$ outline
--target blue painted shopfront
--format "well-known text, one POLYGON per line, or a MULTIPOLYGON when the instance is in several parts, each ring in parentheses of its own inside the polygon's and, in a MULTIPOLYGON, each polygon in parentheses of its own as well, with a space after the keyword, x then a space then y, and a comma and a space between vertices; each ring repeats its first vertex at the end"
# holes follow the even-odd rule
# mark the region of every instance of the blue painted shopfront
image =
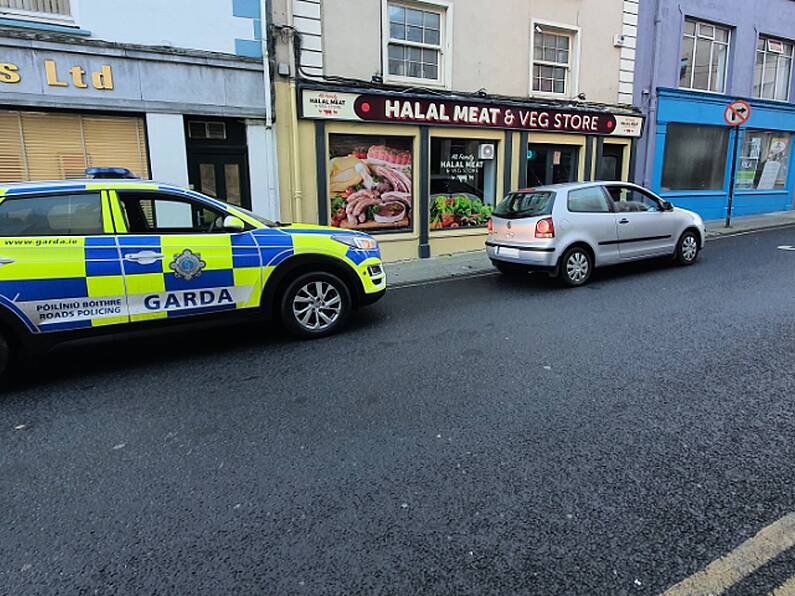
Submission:
POLYGON ((652 186, 653 190, 674 204, 697 212, 706 220, 724 219, 727 214, 734 144, 738 142, 737 182, 732 211, 733 217, 793 209, 793 189, 795 185, 795 166, 793 154, 793 144, 795 129, 795 105, 754 99, 745 99, 752 107, 751 119, 739 129, 729 127, 724 120, 724 113, 728 104, 736 98, 724 95, 659 88, 652 186), (670 189, 663 178, 670 178, 673 164, 664 165, 665 159, 676 159, 675 155, 666 156, 666 143, 672 128, 668 125, 697 125, 703 127, 719 127, 725 132, 709 129, 714 133, 729 138, 724 149, 717 143, 709 149, 716 160, 724 159, 722 183, 703 184, 704 190, 694 183, 693 188, 670 189), (764 169, 768 155, 773 155, 770 161, 775 161, 775 174, 771 177, 771 168, 764 169), (770 153, 772 144, 775 148, 776 154, 770 153), (753 167, 760 169, 754 174, 753 167))

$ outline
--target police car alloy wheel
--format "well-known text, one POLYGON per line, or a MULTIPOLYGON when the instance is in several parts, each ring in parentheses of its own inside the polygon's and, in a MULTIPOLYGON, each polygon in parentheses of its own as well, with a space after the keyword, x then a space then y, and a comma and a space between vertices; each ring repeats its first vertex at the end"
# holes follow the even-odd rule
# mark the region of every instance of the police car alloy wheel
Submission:
POLYGON ((331 334, 343 325, 350 311, 351 305, 350 293, 345 283, 333 274, 319 272, 302 275, 292 282, 287 289, 282 300, 282 319, 285 325, 292 333, 304 337, 319 337, 331 334))

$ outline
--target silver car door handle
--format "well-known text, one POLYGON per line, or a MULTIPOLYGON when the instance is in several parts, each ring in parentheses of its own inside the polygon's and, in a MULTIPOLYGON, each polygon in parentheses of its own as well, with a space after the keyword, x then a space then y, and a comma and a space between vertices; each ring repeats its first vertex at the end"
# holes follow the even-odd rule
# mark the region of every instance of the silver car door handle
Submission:
POLYGON ((11 264, 15 262, 15 259, 12 258, 0 257, 0 265, 2 265, 11 264))
POLYGON ((162 253, 147 250, 136 253, 129 253, 124 256, 125 260, 132 261, 144 265, 152 264, 164 257, 162 253))
POLYGON ((620 224, 626 224, 630 223, 630 220, 625 218, 623 218, 617 222, 620 224))

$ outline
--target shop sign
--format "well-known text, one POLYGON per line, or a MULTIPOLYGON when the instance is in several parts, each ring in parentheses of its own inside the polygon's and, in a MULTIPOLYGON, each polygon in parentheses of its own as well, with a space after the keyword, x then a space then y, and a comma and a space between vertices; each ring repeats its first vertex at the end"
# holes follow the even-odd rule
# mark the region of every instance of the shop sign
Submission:
POLYGON ((519 107, 501 104, 488 104, 453 100, 421 99, 312 90, 304 90, 302 97, 302 114, 304 118, 349 120, 371 122, 459 126, 574 133, 585 134, 639 137, 641 133, 642 118, 637 116, 617 115, 606 112, 519 107))
MULTIPOLYGON (((110 65, 105 64, 98 70, 89 72, 80 65, 74 65, 68 68, 60 68, 56 61, 51 59, 45 59, 42 66, 46 84, 51 87, 71 87, 79 89, 86 89, 90 86, 97 90, 113 90, 113 73, 110 65)), ((21 83, 25 75, 17 64, 9 62, 0 62, 0 83, 11 84, 21 83)))

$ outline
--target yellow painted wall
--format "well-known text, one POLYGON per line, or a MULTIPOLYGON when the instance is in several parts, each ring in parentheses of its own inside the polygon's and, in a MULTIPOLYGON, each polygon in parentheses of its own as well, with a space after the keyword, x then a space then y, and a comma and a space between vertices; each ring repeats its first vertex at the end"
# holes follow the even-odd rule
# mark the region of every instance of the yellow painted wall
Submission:
MULTIPOLYGON (((279 117, 276 122, 281 208, 281 220, 308 223, 318 223, 318 199, 317 158, 315 151, 315 121, 297 119, 294 85, 278 81, 275 85, 276 107, 279 117)), ((418 258, 419 226, 418 198, 420 194, 419 145, 420 134, 418 126, 325 121, 326 145, 330 134, 347 134, 413 137, 413 185, 414 207, 412 231, 390 234, 375 234, 380 243, 384 260, 389 261, 418 258)), ((501 197, 518 187, 520 170, 524 165, 523 157, 528 148, 520 144, 520 132, 512 132, 512 149, 511 188, 504 188, 504 153, 505 133, 501 130, 466 128, 440 128, 431 128, 430 137, 448 137, 493 141, 497 143, 497 198, 501 197)), ((482 249, 487 229, 464 229, 431 232, 429 238, 432 256, 482 249)), ((580 148, 578 179, 584 180, 586 136, 551 133, 528 133, 528 142, 576 146, 580 148)), ((628 179, 630 140, 613 138, 606 142, 624 145, 624 179, 628 179)))

